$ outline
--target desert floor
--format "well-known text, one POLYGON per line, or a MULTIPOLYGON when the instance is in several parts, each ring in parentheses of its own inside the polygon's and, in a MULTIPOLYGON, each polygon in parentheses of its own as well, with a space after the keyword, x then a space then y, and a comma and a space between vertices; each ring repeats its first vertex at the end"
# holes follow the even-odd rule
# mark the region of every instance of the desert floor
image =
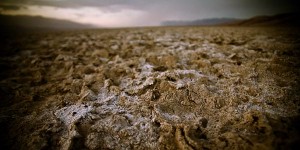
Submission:
POLYGON ((300 145, 299 127, 300 99, 300 33, 294 28, 222 27, 162 27, 158 28, 101 29, 97 30, 8 34, 1 35, 0 82, 0 149, 125 149, 288 149, 295 148, 300 145))

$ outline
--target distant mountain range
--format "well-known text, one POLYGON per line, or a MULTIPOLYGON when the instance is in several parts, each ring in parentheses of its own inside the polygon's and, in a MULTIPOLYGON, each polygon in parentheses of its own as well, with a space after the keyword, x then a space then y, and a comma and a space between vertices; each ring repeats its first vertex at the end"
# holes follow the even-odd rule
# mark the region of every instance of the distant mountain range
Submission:
MULTIPOLYGON (((205 19, 186 21, 165 21, 160 24, 163 26, 291 26, 300 27, 300 13, 285 13, 287 14, 282 14, 271 16, 259 16, 248 19, 223 18, 215 18, 205 19)), ((99 28, 92 25, 86 24, 82 24, 69 21, 42 17, 38 16, 24 16, 20 15, 16 16, 0 14, 0 32, 21 31, 34 31, 63 30, 84 29, 99 28)))
POLYGON ((289 26, 300 27, 300 13, 287 13, 285 14, 281 14, 270 16, 259 16, 248 19, 243 20, 229 23, 222 24, 222 25, 235 26, 289 26))
POLYGON ((244 19, 224 18, 216 18, 206 19, 187 21, 166 21, 162 22, 163 27, 164 26, 291 26, 300 27, 300 14, 298 13, 288 13, 284 14, 280 14, 272 16, 258 16, 248 19, 244 19))
POLYGON ((166 21, 162 22, 162 25, 165 26, 209 26, 213 25, 224 24, 234 22, 241 21, 240 19, 228 18, 211 18, 207 19, 194 20, 188 21, 166 21))
POLYGON ((43 30, 54 30, 79 29, 96 28, 95 26, 87 24, 82 24, 69 21, 65 20, 54 19, 50 18, 46 18, 38 16, 26 16, 20 15, 16 16, 8 15, 0 15, 0 29, 2 32, 5 31, 11 31, 28 30, 33 31, 38 30, 36 31, 43 30))

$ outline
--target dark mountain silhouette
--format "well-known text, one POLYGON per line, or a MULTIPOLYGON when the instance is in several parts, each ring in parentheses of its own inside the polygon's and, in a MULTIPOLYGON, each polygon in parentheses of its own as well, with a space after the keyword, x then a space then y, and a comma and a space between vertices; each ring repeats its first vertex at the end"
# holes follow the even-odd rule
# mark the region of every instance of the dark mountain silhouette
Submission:
POLYGON ((248 19, 240 21, 237 21, 229 23, 222 24, 222 25, 235 26, 290 26, 299 27, 300 25, 300 13, 284 13, 286 14, 281 14, 270 16, 258 16, 248 19))
POLYGON ((188 21, 166 21, 162 22, 162 25, 165 26, 207 26, 223 24, 234 22, 241 21, 240 19, 230 18, 211 18, 209 19, 204 19, 188 21))
POLYGON ((24 31, 28 31, 28 30, 32 31, 47 30, 63 30, 72 29, 70 30, 77 29, 82 29, 95 28, 95 26, 86 24, 82 24, 69 21, 56 19, 40 17, 41 16, 30 16, 20 15, 16 16, 8 15, 0 15, 0 30, 3 32, 8 31, 6 32, 13 31, 20 31, 18 30, 24 31))
POLYGON ((244 19, 224 18, 215 18, 198 20, 186 21, 166 21, 162 22, 163 27, 164 26, 283 26, 300 27, 300 13, 284 13, 286 14, 281 14, 270 16, 258 16, 248 19, 244 19))

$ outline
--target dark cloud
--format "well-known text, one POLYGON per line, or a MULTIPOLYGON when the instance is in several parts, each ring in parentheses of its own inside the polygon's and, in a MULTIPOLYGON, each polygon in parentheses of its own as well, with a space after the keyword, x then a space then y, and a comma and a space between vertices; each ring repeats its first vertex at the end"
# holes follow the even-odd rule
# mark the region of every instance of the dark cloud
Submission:
POLYGON ((221 5, 226 3, 231 4, 238 4, 236 5, 245 4, 250 4, 251 7, 253 3, 256 6, 262 5, 266 6, 270 6, 285 7, 288 5, 300 4, 297 0, 1 0, 1 2, 8 3, 18 3, 20 4, 25 3, 46 5, 65 6, 71 6, 69 7, 76 6, 99 6, 120 5, 125 5, 140 6, 144 6, 158 3, 159 4, 167 4, 171 6, 174 4, 189 5, 197 3, 197 4, 212 5, 221 5))
MULTIPOLYGON (((224 17, 247 18, 259 15, 271 15, 283 13, 299 11, 298 10, 299 3, 298 0, 1 0, 0 4, 11 5, 9 6, 18 5, 32 5, 51 6, 59 8, 72 8, 77 9, 83 7, 97 7, 102 9, 100 10, 106 13, 118 12, 122 12, 122 9, 136 10, 145 12, 145 15, 139 20, 147 22, 157 22, 168 20, 190 20, 207 18, 224 17)), ((79 14, 78 17, 82 17, 79 14)), ((4 8, 1 10, 5 11, 4 8)))
MULTIPOLYGON (((151 3, 151 1, 141 0, 2 0, 0 3, 19 4, 23 4, 42 5, 60 7, 82 7, 86 6, 101 7, 105 7, 115 5, 126 5, 135 7, 138 6, 145 6, 150 3, 151 3)), ((153 1, 160 2, 156 0, 155 0, 153 1)))
POLYGON ((297 6, 299 6, 299 2, 296 0, 2 0, 0 3, 19 4, 30 4, 51 6, 60 7, 81 7, 85 6, 102 7, 107 7, 115 5, 121 5, 132 8, 139 9, 143 9, 147 10, 156 8, 160 12, 165 11, 165 13, 178 11, 179 12, 189 12, 193 13, 202 12, 203 8, 208 13, 215 13, 219 11, 226 14, 226 12, 233 12, 237 9, 236 13, 241 13, 249 11, 254 13, 265 12, 274 12, 295 11, 297 10, 297 6))
POLYGON ((25 7, 22 6, 12 5, 6 5, 0 4, 0 9, 3 11, 14 10, 18 10, 25 7))

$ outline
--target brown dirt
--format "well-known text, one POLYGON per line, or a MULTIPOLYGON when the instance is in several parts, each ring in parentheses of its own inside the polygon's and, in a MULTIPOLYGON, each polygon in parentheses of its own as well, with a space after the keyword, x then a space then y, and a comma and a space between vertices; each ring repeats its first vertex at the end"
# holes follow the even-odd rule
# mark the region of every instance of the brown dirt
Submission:
POLYGON ((299 133, 300 94, 299 90, 300 60, 300 34, 297 29, 281 28, 172 27, 167 28, 148 28, 78 31, 15 35, 2 35, 1 46, 0 103, 1 149, 190 149, 296 149, 300 142, 299 133))

